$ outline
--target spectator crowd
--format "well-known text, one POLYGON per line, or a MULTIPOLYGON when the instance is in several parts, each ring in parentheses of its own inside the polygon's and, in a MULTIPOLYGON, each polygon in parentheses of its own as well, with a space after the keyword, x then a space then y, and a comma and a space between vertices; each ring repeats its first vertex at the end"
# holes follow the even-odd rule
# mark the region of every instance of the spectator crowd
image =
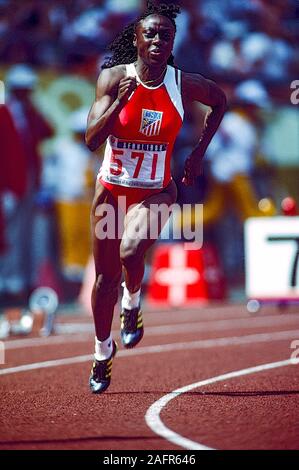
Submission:
MULTIPOLYGON (((297 19, 299 7, 297 0, 205 0, 197 2, 190 0, 177 0, 183 11, 179 18, 175 52, 176 61, 179 66, 188 71, 212 74, 216 78, 219 74, 222 79, 232 79, 236 81, 253 76, 262 80, 271 81, 288 80, 298 69, 298 46, 299 32, 297 26, 297 19)), ((54 0, 50 2, 30 0, 0 0, 0 61, 5 64, 24 63, 39 67, 49 67, 61 70, 78 70, 96 73, 105 54, 106 46, 127 23, 134 20, 143 7, 146 0, 54 0)))

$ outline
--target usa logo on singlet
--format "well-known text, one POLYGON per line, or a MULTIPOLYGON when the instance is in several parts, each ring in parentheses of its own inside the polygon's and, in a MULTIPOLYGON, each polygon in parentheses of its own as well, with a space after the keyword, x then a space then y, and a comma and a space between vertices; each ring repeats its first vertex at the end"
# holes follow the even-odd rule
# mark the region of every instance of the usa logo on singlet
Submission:
POLYGON ((162 121, 163 113, 164 112, 155 111, 146 109, 142 109, 142 113, 141 124, 139 132, 147 136, 151 136, 158 135, 160 131, 162 121))

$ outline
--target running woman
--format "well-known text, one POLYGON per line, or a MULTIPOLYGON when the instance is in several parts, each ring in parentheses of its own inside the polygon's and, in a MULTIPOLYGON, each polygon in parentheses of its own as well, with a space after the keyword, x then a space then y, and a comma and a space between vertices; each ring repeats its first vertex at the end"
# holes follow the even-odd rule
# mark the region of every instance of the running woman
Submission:
POLYGON ((203 132, 191 154, 186 158, 183 180, 184 185, 193 185, 197 176, 201 174, 204 154, 223 117, 226 107, 226 99, 222 90, 213 82, 198 74, 183 72, 174 66, 173 48, 176 30, 175 18, 181 9, 176 5, 158 5, 148 2, 146 11, 132 24, 125 28, 111 45, 112 56, 104 65, 97 82, 96 97, 89 114, 86 135, 86 144, 92 152, 106 142, 104 158, 97 180, 91 217, 96 278, 92 294, 92 306, 96 331, 94 360, 89 381, 90 388, 93 393, 103 393, 110 385, 112 362, 117 350, 117 346, 111 335, 111 326, 122 273, 124 277, 121 318, 121 339, 124 347, 131 348, 139 343, 143 335, 143 324, 140 306, 140 292, 144 271, 144 260, 146 252, 158 237, 165 220, 160 224, 156 239, 150 236, 150 226, 158 223, 158 214, 151 210, 151 206, 164 204, 169 207, 176 201, 177 191, 170 169, 173 145, 183 122, 184 110, 194 101, 208 105, 212 110, 207 115, 203 132), (103 237, 98 229, 107 223, 118 228, 120 207, 124 213, 124 232, 120 235, 103 237))

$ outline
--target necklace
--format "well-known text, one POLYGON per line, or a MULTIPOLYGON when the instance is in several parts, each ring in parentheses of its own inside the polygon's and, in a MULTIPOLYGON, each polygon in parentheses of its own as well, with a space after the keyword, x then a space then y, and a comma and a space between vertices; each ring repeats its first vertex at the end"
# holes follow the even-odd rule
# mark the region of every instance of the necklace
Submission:
POLYGON ((148 84, 156 82, 160 80, 163 76, 167 69, 167 64, 166 66, 160 75, 156 78, 151 80, 143 81, 141 80, 139 76, 138 77, 140 81, 144 84, 148 84))

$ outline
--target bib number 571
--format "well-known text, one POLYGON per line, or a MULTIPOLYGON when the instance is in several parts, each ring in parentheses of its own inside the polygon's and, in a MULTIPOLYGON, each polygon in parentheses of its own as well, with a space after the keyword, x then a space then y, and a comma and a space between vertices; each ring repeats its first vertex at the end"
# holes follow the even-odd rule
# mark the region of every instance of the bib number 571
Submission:
MULTIPOLYGON (((122 161, 119 157, 125 153, 121 150, 113 149, 111 157, 111 166, 110 170, 112 175, 116 176, 120 176, 122 174, 122 170, 123 166, 122 161)), ((137 161, 133 175, 135 179, 139 177, 140 171, 144 160, 145 154, 144 152, 138 152, 132 151, 130 155, 131 159, 137 159, 137 161)), ((153 153, 152 158, 151 174, 150 178, 155 181, 158 158, 158 153, 153 153)))

